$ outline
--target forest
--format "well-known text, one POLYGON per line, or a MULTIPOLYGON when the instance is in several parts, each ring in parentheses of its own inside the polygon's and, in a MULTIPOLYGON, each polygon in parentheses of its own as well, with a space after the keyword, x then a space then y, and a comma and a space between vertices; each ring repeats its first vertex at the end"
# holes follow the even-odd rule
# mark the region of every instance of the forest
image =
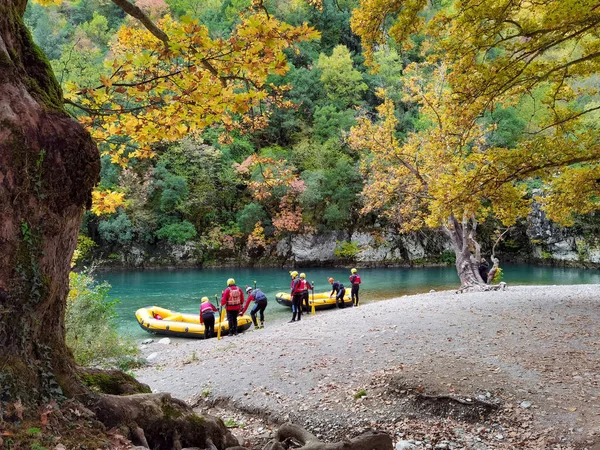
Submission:
MULTIPOLYGON (((100 256, 109 262, 133 244, 150 249, 161 243, 169 245, 192 243, 197 252, 199 265, 245 254, 247 262, 269 256, 283 238, 301 234, 337 231, 349 236, 356 231, 370 233, 375 241, 386 240, 384 231, 395 233, 422 227, 392 205, 392 196, 383 204, 375 176, 398 177, 376 164, 392 162, 394 150, 377 141, 363 142, 359 137, 362 121, 385 117, 379 110, 386 104, 386 120, 393 120, 394 140, 399 143, 411 135, 431 129, 431 116, 423 107, 414 83, 444 84, 427 58, 434 54, 423 29, 411 35, 411 47, 392 38, 371 50, 366 61, 358 32, 350 26, 352 11, 357 11, 358 2, 324 2, 320 9, 303 2, 278 2, 266 6, 275 19, 296 26, 307 24, 313 34, 293 48, 284 49, 289 66, 265 75, 265 95, 279 98, 255 107, 263 111, 242 124, 214 122, 173 132, 148 127, 134 143, 136 132, 122 125, 127 119, 130 98, 114 102, 123 111, 112 119, 122 124, 117 127, 92 106, 102 101, 84 94, 105 84, 107 95, 132 96, 124 89, 99 81, 126 74, 114 70, 124 52, 135 50, 135 35, 121 36, 120 27, 132 27, 134 22, 115 3, 90 0, 49 5, 29 3, 24 19, 38 45, 48 57, 58 80, 67 94, 67 108, 83 122, 93 119, 102 154, 101 180, 94 193, 96 205, 85 214, 79 239, 81 263, 100 256), (127 138, 106 137, 108 130, 127 138)), ((552 115, 546 100, 552 89, 549 83, 539 83, 524 94, 485 110, 477 120, 478 136, 468 136, 469 147, 513 149, 534 134, 552 115)), ((157 1, 138 2, 138 6, 153 20, 194 20, 206 27, 207 39, 222 39, 230 35, 252 3, 248 1, 229 2, 157 1)), ((595 74, 589 74, 569 88, 569 107, 586 111, 584 125, 594 127, 596 116, 595 74)), ((532 256, 524 225, 527 213, 509 219, 514 228, 498 248, 509 252, 521 246, 521 257, 532 256)), ((504 226, 499 215, 482 213, 481 240, 488 253, 504 226)), ((535 174, 523 180, 527 199, 544 186, 540 177, 535 174)), ((579 230, 587 236, 596 228, 593 215, 575 217, 579 230)), ((359 249, 349 241, 339 241, 335 254, 351 259, 359 249)), ((451 2, 432 2, 427 15, 447 11, 451 2)), ((150 57, 134 62, 128 77, 152 63, 150 57)), ((396 203, 414 211, 421 207, 406 196, 396 203)), ((154 86, 141 94, 158 98, 165 87, 154 86)), ((163 116, 171 114, 174 119, 182 113, 162 111, 163 116)), ((552 52, 573 51, 567 46, 552 52)), ((491 185, 486 194, 499 188, 491 185)))

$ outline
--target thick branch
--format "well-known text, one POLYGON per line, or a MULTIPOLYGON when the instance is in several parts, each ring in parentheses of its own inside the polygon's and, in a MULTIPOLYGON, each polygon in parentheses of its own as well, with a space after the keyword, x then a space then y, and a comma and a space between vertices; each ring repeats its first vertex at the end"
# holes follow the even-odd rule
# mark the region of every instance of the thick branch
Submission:
POLYGON ((166 45, 168 45, 169 40, 167 35, 160 29, 154 23, 141 9, 133 4, 126 0, 112 0, 114 4, 118 6, 125 12, 131 16, 139 20, 146 28, 149 31, 166 45))

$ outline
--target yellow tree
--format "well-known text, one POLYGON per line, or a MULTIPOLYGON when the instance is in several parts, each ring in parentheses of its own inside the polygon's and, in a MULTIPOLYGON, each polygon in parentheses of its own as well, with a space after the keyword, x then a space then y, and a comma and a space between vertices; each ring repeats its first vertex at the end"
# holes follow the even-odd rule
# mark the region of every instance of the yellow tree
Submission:
POLYGON ((597 210, 600 149, 596 129, 597 93, 587 80, 600 70, 600 39, 597 34, 600 12, 593 1, 579 0, 520 2, 509 0, 455 0, 442 10, 431 10, 425 0, 363 0, 351 19, 353 28, 362 38, 367 58, 371 63, 374 46, 384 44, 389 35, 406 47, 411 47, 411 35, 418 32, 426 36, 425 42, 420 49, 424 62, 407 67, 405 73, 406 99, 420 105, 422 127, 400 142, 396 138, 392 103, 386 99, 379 109, 380 122, 372 123, 364 118, 352 132, 353 146, 373 152, 370 181, 364 192, 368 210, 377 210, 398 222, 405 232, 423 227, 441 227, 449 236, 457 257, 456 266, 463 288, 486 289, 478 273, 479 247, 476 236, 478 222, 492 215, 508 226, 527 214, 531 200, 526 195, 522 182, 535 176, 543 182, 544 192, 538 199, 550 217, 566 225, 572 223, 573 214, 597 210), (494 126, 485 124, 484 115, 498 108, 522 104, 535 97, 539 111, 531 117, 527 128, 514 148, 492 147, 488 138, 494 126), (389 29, 384 28, 391 15, 395 19, 389 29))
MULTIPOLYGON (((146 390, 124 374, 92 374, 76 365, 65 343, 64 317, 71 261, 84 209, 91 206, 91 192, 99 177, 100 159, 96 142, 85 128, 71 118, 64 106, 68 102, 87 112, 83 122, 115 160, 124 164, 129 158, 151 156, 150 142, 173 139, 220 121, 227 129, 261 125, 270 102, 279 101, 276 89, 270 89, 265 79, 269 73, 284 73, 288 66, 282 51, 296 41, 316 36, 307 26, 292 27, 274 20, 260 7, 241 18, 240 24, 229 39, 211 40, 203 27, 192 21, 177 23, 167 18, 157 26, 139 8, 125 0, 113 0, 146 27, 121 29, 109 73, 94 87, 70 91, 66 100, 49 64, 22 21, 28 0, 0 0, 0 349, 0 426, 3 430, 24 420, 48 420, 48 415, 59 406, 50 400, 78 399, 94 409, 97 418, 109 428, 124 423, 139 444, 154 448, 179 448, 193 446, 225 448, 237 444, 221 423, 193 416, 190 407, 165 395, 140 397, 100 396, 85 383, 107 380, 114 394, 146 390), (37 409, 44 404, 50 409, 37 409)), ((88 434, 88 412, 83 426, 63 429, 75 436, 77 447, 89 438, 94 448, 105 446, 97 437, 99 427, 88 434)), ((100 204, 114 209, 120 200, 118 195, 96 195, 100 204)))

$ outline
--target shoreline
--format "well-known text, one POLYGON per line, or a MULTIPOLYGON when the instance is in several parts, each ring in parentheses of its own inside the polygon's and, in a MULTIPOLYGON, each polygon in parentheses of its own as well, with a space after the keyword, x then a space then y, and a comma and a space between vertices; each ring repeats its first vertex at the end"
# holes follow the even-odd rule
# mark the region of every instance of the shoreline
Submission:
MULTIPOLYGON (((358 266, 362 268, 418 268, 441 267, 451 267, 455 264, 436 261, 398 262, 372 261, 368 262, 362 261, 300 261, 296 263, 283 260, 272 263, 267 262, 251 264, 247 261, 212 263, 208 264, 202 263, 178 265, 144 265, 140 266, 130 265, 121 265, 101 264, 93 266, 95 272, 156 271, 163 270, 167 271, 188 270, 217 269, 237 268, 244 269, 269 269, 278 268, 284 270, 300 267, 309 269, 314 268, 347 268, 353 266, 358 266)), ((526 258, 506 258, 501 260, 503 264, 514 265, 527 265, 543 267, 550 267, 592 270, 600 270, 600 263, 565 260, 526 258)), ((75 270, 84 270, 89 264, 75 266, 75 270)))
MULTIPOLYGON (((350 437, 369 427, 384 428, 394 435, 396 440, 411 434, 404 424, 410 423, 426 437, 429 422, 444 423, 450 419, 417 408, 416 398, 423 395, 472 399, 482 398, 500 410, 493 415, 497 428, 482 420, 480 426, 453 417, 453 426, 477 430, 462 438, 485 443, 482 448, 514 448, 517 442, 523 448, 586 448, 562 446, 591 441, 599 443, 600 391, 600 306, 599 285, 509 286, 506 291, 459 294, 449 291, 405 296, 340 310, 323 311, 292 324, 280 323, 269 326, 267 309, 266 328, 219 340, 174 342, 168 346, 154 342, 144 349, 143 354, 158 353, 150 366, 136 371, 136 377, 157 392, 169 392, 208 412, 217 405, 228 405, 230 415, 239 409, 256 412, 274 424, 290 420, 327 439, 350 437), (540 447, 540 439, 557 443, 558 447, 540 447)), ((457 437, 446 434, 443 440, 456 441, 457 437)))

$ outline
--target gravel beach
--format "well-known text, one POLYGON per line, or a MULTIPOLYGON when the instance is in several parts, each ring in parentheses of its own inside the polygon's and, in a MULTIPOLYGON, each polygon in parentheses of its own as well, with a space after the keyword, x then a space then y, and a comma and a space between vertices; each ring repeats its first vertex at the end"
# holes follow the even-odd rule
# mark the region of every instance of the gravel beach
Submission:
POLYGON ((267 310, 266 329, 247 331, 238 336, 207 340, 171 339, 169 344, 158 343, 160 336, 153 336, 154 342, 142 346, 145 357, 153 354, 149 366, 136 371, 136 377, 157 392, 168 392, 191 403, 199 411, 220 415, 246 446, 262 446, 277 425, 289 421, 299 424, 327 442, 355 436, 368 429, 383 429, 393 434, 398 448, 507 448, 600 449, 600 285, 570 286, 509 286, 505 291, 459 294, 448 291, 401 297, 351 308, 318 312, 295 323, 269 323, 267 310))

